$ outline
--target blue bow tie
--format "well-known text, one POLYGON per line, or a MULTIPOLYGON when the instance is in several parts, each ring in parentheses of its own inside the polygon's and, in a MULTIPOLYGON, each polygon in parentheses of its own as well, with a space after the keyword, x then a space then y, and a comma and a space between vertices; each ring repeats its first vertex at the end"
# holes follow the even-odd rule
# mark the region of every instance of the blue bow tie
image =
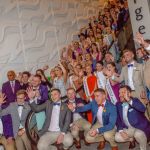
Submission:
POLYGON ((60 103, 53 103, 54 106, 60 106, 62 104, 60 103))
POLYGON ((135 66, 132 64, 128 64, 128 68, 131 67, 135 66))
POLYGON ((126 102, 122 103, 122 106, 124 107, 130 105, 126 102))

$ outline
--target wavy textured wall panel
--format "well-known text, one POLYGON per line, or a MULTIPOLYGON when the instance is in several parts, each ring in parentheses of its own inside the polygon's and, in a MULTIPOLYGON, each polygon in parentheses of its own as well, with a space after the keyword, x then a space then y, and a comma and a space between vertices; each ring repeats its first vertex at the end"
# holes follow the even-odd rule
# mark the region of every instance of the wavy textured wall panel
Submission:
POLYGON ((89 16, 96 15, 98 13, 99 1, 97 0, 0 0, 0 82, 2 83, 6 78, 6 72, 11 69, 16 70, 17 73, 24 70, 34 71, 36 69, 48 63, 51 68, 58 62, 59 58, 59 50, 65 45, 72 41, 74 35, 80 28, 82 26, 87 24, 89 16))

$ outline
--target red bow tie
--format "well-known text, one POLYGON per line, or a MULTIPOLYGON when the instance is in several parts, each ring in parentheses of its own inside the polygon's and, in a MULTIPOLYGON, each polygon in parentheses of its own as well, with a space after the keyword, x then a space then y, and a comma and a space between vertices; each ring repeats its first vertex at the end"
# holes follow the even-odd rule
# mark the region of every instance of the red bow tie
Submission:
POLYGON ((104 104, 98 104, 98 107, 104 107, 104 104))

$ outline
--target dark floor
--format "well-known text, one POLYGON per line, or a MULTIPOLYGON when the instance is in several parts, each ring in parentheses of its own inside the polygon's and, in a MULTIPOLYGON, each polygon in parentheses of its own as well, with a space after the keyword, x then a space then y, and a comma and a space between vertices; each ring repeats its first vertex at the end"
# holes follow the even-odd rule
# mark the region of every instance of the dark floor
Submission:
MULTIPOLYGON (((92 144, 89 146, 85 146, 83 143, 82 146, 80 150, 97 150, 97 148, 98 144, 92 144)), ((128 150, 128 148, 129 144, 127 143, 121 143, 123 144, 118 144, 119 150, 128 150)), ((110 145, 107 143, 104 150, 111 150, 110 145)), ((131 149, 134 150, 140 150, 139 147, 139 145, 137 145, 135 149, 131 149)), ((77 150, 74 145, 70 150, 77 150)), ((150 150, 150 146, 147 146, 147 150, 150 150)))

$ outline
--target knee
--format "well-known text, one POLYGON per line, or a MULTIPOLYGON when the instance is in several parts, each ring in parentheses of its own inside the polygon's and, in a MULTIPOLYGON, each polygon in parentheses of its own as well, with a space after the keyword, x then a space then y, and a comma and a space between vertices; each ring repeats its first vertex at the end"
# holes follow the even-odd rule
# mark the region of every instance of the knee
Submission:
POLYGON ((117 142, 121 142, 120 134, 118 133, 116 133, 115 136, 115 141, 117 142))
POLYGON ((85 137, 86 142, 91 143, 94 141, 94 137, 91 137, 89 134, 89 132, 85 137))
POLYGON ((73 145, 73 138, 71 134, 70 134, 66 136, 65 136, 63 144, 66 146, 64 147, 69 147, 73 145))
POLYGON ((75 130, 72 130, 71 133, 74 138, 78 137, 79 135, 79 131, 75 130))
POLYGON ((111 141, 116 139, 114 139, 115 137, 107 133, 104 133, 104 137, 106 141, 111 141))
POLYGON ((38 150, 43 150, 47 149, 47 146, 44 142, 40 141, 39 141, 37 145, 38 150))

